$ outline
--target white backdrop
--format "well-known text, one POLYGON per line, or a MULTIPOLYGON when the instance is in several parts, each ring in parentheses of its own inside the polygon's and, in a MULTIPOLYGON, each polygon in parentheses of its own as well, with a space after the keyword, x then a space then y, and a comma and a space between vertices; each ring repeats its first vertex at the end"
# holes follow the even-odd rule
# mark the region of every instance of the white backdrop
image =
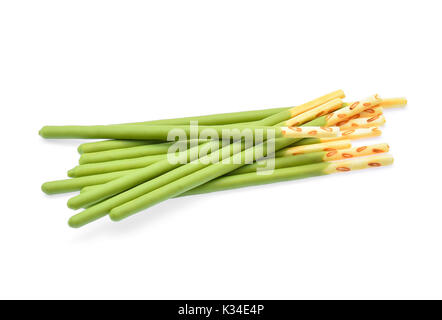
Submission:
POLYGON ((0 298, 291 298, 442 298, 442 220, 440 206, 440 141, 442 52, 440 38, 442 27, 440 1, 87 1, 0 1, 0 92, 2 149, 1 153, 0 298), (167 201, 118 224, 105 218, 81 229, 70 229, 66 222, 73 212, 65 206, 70 195, 46 196, 39 189, 44 181, 64 178, 67 170, 77 164, 76 141, 45 141, 36 133, 45 124, 105 124, 295 105, 337 89, 344 89, 349 101, 377 93, 384 97, 407 96, 409 104, 405 109, 388 111, 383 137, 361 143, 389 142, 396 164, 388 167, 167 201))

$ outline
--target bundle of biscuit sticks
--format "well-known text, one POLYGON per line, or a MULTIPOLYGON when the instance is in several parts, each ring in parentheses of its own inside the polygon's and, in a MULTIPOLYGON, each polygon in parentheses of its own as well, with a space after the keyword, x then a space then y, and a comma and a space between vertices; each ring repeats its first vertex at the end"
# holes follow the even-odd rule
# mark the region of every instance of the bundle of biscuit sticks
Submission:
POLYGON ((42 137, 50 139, 106 139, 82 144, 77 148, 80 154, 79 165, 68 171, 68 179, 45 182, 41 189, 48 194, 80 191, 67 201, 70 209, 84 209, 69 219, 70 227, 80 227, 107 215, 114 221, 121 220, 161 202, 172 198, 311 177, 349 171, 391 165, 393 161, 388 144, 384 143, 352 147, 352 140, 382 135, 379 127, 385 123, 384 109, 405 106, 407 102, 404 98, 381 99, 377 94, 358 101, 344 102, 345 95, 342 90, 337 90, 303 104, 286 108, 278 108, 121 124, 86 126, 45 126, 39 132, 42 137))

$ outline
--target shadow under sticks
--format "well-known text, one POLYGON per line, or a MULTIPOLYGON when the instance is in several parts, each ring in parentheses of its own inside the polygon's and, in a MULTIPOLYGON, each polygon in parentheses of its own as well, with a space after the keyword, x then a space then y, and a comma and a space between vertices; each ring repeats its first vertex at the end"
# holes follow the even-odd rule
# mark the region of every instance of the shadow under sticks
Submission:
POLYGON ((118 222, 111 221, 108 216, 102 218, 76 230, 79 233, 74 236, 74 241, 87 241, 96 237, 109 236, 125 236, 151 225, 161 224, 169 221, 163 219, 170 219, 171 215, 186 214, 183 211, 189 210, 194 202, 198 200, 196 196, 190 196, 174 199, 170 199, 145 210, 141 211, 134 215, 118 222))
MULTIPOLYGON (((166 219, 170 219, 172 215, 185 214, 192 206, 196 201, 206 200, 209 202, 214 202, 213 197, 219 197, 221 193, 227 195, 231 193, 246 192, 253 192, 253 188, 274 188, 278 185, 282 185, 291 186, 295 188, 300 187, 300 183, 305 180, 314 181, 320 181, 328 176, 317 176, 304 179, 280 182, 266 185, 261 185, 216 192, 205 194, 188 196, 174 199, 170 199, 138 213, 128 218, 118 222, 110 221, 109 217, 104 217, 85 226, 76 230, 77 234, 74 237, 73 241, 88 241, 97 237, 108 236, 124 236, 141 229, 145 229, 147 225, 151 225, 167 223, 166 219)), ((329 175, 332 177, 342 177, 337 180, 347 187, 350 177, 345 178, 345 176, 357 176, 367 174, 368 169, 329 175)), ((374 171, 393 170, 392 166, 371 169, 374 171)), ((361 178, 353 177, 353 179, 363 179, 361 178)))

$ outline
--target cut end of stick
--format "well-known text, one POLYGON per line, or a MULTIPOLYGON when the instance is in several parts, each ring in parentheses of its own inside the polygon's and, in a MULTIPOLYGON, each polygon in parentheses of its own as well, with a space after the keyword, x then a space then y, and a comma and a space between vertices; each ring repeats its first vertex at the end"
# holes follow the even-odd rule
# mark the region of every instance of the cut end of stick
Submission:
POLYGON ((75 170, 76 172, 75 168, 68 170, 67 175, 70 177, 75 177, 75 170))
POLYGON ((45 184, 44 182, 41 186, 41 190, 46 194, 51 194, 51 191, 47 182, 45 184))
POLYGON ((41 137, 45 138, 45 127, 43 127, 38 131, 40 132, 38 132, 41 137))
POLYGON ((75 198, 77 197, 74 197, 70 199, 67 202, 68 209, 69 208, 75 210, 82 208, 80 207, 82 206, 78 204, 75 198))
POLYGON ((85 158, 82 154, 82 156, 80 156, 79 161, 78 161, 80 165, 85 164, 89 163, 88 162, 86 158, 85 160, 85 158))
POLYGON ((79 228, 84 225, 75 217, 77 216, 72 216, 68 221, 68 225, 73 228, 79 228))
POLYGON ((383 99, 383 100, 380 104, 381 107, 388 108, 405 107, 407 104, 407 99, 404 97, 400 97, 398 98, 393 98, 383 99))
POLYGON ((110 220, 114 222, 118 222, 124 219, 125 217, 119 214, 118 215, 118 211, 112 211, 115 209, 112 209, 109 214, 109 216, 110 220))

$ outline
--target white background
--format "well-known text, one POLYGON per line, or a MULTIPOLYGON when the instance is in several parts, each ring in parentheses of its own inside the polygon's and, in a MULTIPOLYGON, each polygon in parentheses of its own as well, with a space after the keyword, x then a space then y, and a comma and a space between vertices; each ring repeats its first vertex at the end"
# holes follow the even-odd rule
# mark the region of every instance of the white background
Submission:
POLYGON ((440 1, 84 1, 2 1, 0 5, 0 61, 1 151, 0 298, 302 298, 442 298, 442 219, 440 207, 441 76, 442 72, 440 1), (377 93, 384 97, 406 96, 410 104, 404 109, 387 111, 383 137, 361 143, 389 142, 396 163, 389 167, 167 201, 118 224, 106 218, 80 229, 70 229, 66 222, 73 212, 65 206, 70 195, 46 196, 39 190, 42 182, 66 177, 66 171, 77 164, 76 141, 45 141, 36 133, 45 124, 104 124, 296 105, 342 87, 349 101, 377 93))

